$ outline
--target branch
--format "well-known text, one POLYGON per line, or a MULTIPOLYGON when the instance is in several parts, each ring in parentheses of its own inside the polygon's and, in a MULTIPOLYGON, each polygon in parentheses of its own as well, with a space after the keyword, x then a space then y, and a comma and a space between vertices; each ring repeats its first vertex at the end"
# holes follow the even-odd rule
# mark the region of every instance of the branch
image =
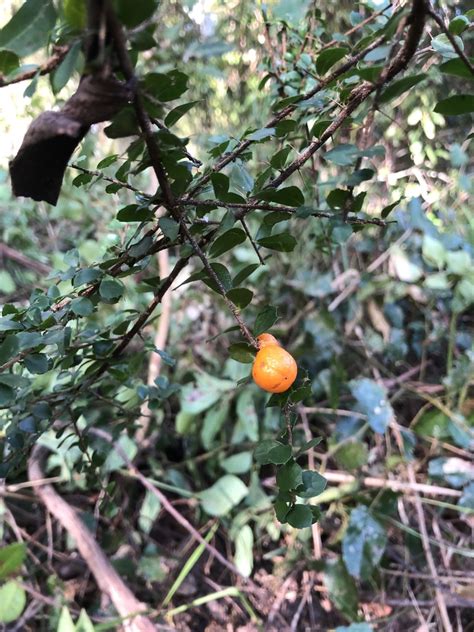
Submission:
POLYGON ((443 21, 441 17, 436 14, 436 13, 431 6, 428 10, 428 15, 436 22, 448 39, 456 52, 461 59, 472 75, 474 75, 474 67, 473 65, 460 47, 456 39, 446 26, 443 21))
POLYGON ((0 258, 5 257, 16 262, 25 267, 33 270, 40 274, 46 275, 50 273, 51 269, 48 265, 30 258, 22 253, 12 248, 5 244, 0 244, 0 258))
MULTIPOLYGON (((269 128, 273 127, 279 122, 292 114, 296 109, 298 103, 311 98, 332 82, 352 68, 355 65, 368 53, 377 47, 384 41, 385 37, 381 36, 364 49, 351 57, 323 80, 322 80, 311 90, 307 93, 303 95, 294 103, 289 105, 283 109, 270 120, 264 127, 269 128)), ((232 162, 248 148, 255 141, 247 140, 240 141, 238 146, 213 166, 210 172, 202 176, 193 188, 187 193, 187 199, 192 197, 203 188, 203 186, 209 182, 212 174, 220 171, 227 165, 232 162)))
POLYGON ((398 52, 381 74, 378 80, 374 84, 366 81, 352 91, 349 101, 332 123, 318 139, 310 143, 303 152, 270 183, 269 187, 276 188, 296 171, 318 150, 323 146, 326 142, 342 125, 349 116, 367 99, 369 95, 378 90, 406 67, 416 51, 423 32, 427 8, 425 0, 413 0, 412 10, 408 18, 410 26, 404 43, 398 52))
MULTIPOLYGON (((256 201, 245 203, 230 203, 217 200, 185 199, 179 198, 180 205, 221 207, 240 210, 242 212, 236 214, 237 219, 244 217, 250 212, 256 210, 283 212, 294 214, 299 210, 294 207, 279 205, 256 201)), ((376 218, 365 219, 360 218, 349 217, 345 219, 346 223, 357 225, 373 225, 386 227, 395 221, 386 221, 376 218)), ((311 212, 311 216, 319 218, 330 219, 336 219, 335 213, 315 210, 311 212)))
POLYGON ((24 72, 9 79, 6 79, 0 74, 0 88, 27 80, 32 79, 37 75, 45 75, 51 73, 63 60, 67 54, 71 46, 54 46, 54 53, 45 63, 38 67, 24 72))

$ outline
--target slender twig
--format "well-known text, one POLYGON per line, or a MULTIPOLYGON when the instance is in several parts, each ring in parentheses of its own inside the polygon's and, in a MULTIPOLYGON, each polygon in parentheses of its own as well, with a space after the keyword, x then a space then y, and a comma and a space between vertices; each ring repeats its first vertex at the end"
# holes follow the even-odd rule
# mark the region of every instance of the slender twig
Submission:
POLYGON ((260 253, 257 245, 250 232, 246 222, 244 218, 243 217, 239 219, 241 223, 247 236, 250 241, 253 248, 259 260, 262 265, 265 265, 265 262, 260 253))
MULTIPOLYGON (((374 20, 378 17, 382 15, 392 6, 392 2, 389 2, 384 8, 380 10, 373 13, 363 20, 348 30, 344 33, 344 37, 348 37, 362 28, 374 20)), ((320 48, 316 49, 318 54, 330 47, 340 45, 345 43, 340 40, 332 40, 325 44, 320 48)))
POLYGON ((68 53, 70 46, 55 46, 53 55, 42 65, 7 79, 4 76, 0 75, 0 88, 27 80, 32 79, 37 75, 45 75, 50 73, 58 67, 68 53))
MULTIPOLYGON (((204 206, 215 207, 234 208, 241 211, 236 213, 236 218, 240 219, 245 216, 250 212, 257 210, 281 212, 295 214, 298 209, 294 207, 279 205, 256 201, 250 201, 246 203, 235 203, 223 202, 219 200, 203 200, 194 198, 190 199, 184 199, 180 198, 178 203, 184 206, 204 206)), ((357 225, 373 225, 385 227, 394 222, 381 220, 377 218, 361 218, 347 217, 345 220, 346 223, 357 225)), ((315 210, 310 212, 310 216, 327 219, 335 219, 338 217, 333 213, 315 210)))
POLYGON ((431 6, 428 11, 429 16, 436 22, 448 39, 453 47, 453 48, 473 76, 474 74, 474 65, 470 61, 461 48, 453 35, 446 26, 440 16, 439 17, 431 6))
POLYGON ((80 166, 75 163, 70 163, 69 167, 80 171, 85 174, 98 178, 127 189, 133 192, 141 195, 147 198, 146 194, 145 194, 135 187, 131 185, 126 182, 123 182, 105 175, 102 172, 88 169, 80 166))

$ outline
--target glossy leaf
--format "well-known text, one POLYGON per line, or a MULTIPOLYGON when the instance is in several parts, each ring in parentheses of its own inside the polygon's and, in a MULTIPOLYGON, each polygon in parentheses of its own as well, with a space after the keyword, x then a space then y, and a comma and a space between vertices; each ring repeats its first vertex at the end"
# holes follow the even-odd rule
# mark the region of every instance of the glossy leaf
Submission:
POLYGON ((373 517, 366 506, 361 505, 352 510, 348 527, 343 539, 342 549, 343 553, 343 558, 347 569, 352 576, 356 578, 368 579, 372 571, 378 564, 383 554, 387 539, 387 535, 383 526, 376 520, 373 517))

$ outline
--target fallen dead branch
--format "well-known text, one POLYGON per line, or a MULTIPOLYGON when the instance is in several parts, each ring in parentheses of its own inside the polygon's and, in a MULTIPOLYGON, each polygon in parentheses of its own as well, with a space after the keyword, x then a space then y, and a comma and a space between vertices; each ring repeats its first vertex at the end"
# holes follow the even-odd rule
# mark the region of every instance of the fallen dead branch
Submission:
MULTIPOLYGON (((100 590, 109 597, 120 616, 124 619, 122 628, 127 632, 153 632, 157 629, 150 619, 141 613, 146 610, 146 605, 136 598, 114 568, 91 533, 81 520, 77 513, 65 500, 60 497, 51 484, 42 484, 35 487, 36 494, 49 512, 55 517, 73 538, 80 553, 94 577, 100 590)), ((45 478, 42 465, 48 453, 46 448, 36 445, 33 449, 28 465, 28 474, 31 482, 41 481, 45 478)))

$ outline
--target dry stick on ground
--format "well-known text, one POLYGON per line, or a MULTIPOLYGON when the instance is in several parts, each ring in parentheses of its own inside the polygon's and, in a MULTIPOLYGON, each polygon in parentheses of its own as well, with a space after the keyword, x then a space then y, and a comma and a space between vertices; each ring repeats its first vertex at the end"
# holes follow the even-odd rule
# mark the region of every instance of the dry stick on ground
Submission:
MULTIPOLYGON (((406 470, 410 486, 413 487, 415 508, 425 557, 433 580, 436 600, 439 613, 445 632, 452 632, 452 626, 450 621, 445 599, 443 594, 439 587, 439 580, 436 565, 434 561, 430 546, 429 539, 422 502, 419 496, 413 464, 408 460, 406 463, 406 470)), ((403 440, 397 423, 394 419, 391 426, 401 454, 405 453, 404 452, 403 440)))
MULTIPOLYGON (((172 216, 178 223, 180 227, 180 231, 191 245, 194 251, 201 260, 207 273, 217 286, 226 305, 232 313, 239 326, 242 334, 253 347, 258 348, 257 342, 244 322, 236 305, 227 297, 225 289, 209 262, 204 252, 185 223, 183 215, 174 196, 162 162, 161 152, 154 134, 151 120, 144 106, 140 91, 136 88, 134 102, 136 116, 149 153, 152 166, 163 194, 163 202, 172 216)), ((127 80, 138 84, 128 53, 124 31, 113 10, 108 2, 108 20, 111 34, 122 70, 127 80)))
POLYGON ((15 76, 10 79, 6 79, 0 74, 0 88, 27 80, 32 79, 37 75, 45 75, 51 73, 63 60, 67 54, 70 48, 69 46, 55 46, 53 54, 45 63, 38 67, 24 72, 15 76))
POLYGON ((129 474, 138 480, 149 491, 158 499, 166 511, 196 540, 201 544, 217 559, 229 570, 239 576, 241 575, 238 569, 201 536, 201 535, 191 524, 187 519, 178 512, 165 495, 146 478, 136 467, 130 460, 124 451, 118 443, 114 442, 112 436, 104 430, 93 428, 90 432, 111 444, 127 466, 129 474))
POLYGON ((50 273, 51 269, 48 265, 30 258, 24 254, 4 244, 0 244, 0 260, 4 257, 16 262, 25 267, 33 270, 41 274, 46 275, 50 273))
MULTIPOLYGON (((47 484, 36 487, 36 493, 46 508, 62 525, 73 538, 81 555, 91 571, 101 591, 109 597, 120 616, 124 619, 124 629, 130 632, 154 632, 156 628, 149 618, 139 613, 146 611, 146 605, 139 601, 125 584, 107 558, 89 530, 84 524, 74 509, 60 497, 51 485, 47 484)), ((42 464, 48 453, 47 449, 36 444, 33 450, 28 463, 28 474, 31 481, 44 479, 42 464)))

